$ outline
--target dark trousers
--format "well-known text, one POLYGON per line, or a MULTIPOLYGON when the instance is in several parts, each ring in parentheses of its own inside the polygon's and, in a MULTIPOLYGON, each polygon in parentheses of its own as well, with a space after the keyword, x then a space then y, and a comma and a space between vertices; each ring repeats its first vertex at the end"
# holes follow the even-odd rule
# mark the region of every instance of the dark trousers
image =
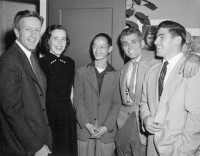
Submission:
POLYGON ((117 153, 118 156, 145 156, 146 152, 146 146, 142 144, 140 140, 139 135, 138 129, 137 122, 135 114, 135 112, 132 112, 128 119, 126 121, 123 127, 118 131, 115 139, 116 143, 117 153))

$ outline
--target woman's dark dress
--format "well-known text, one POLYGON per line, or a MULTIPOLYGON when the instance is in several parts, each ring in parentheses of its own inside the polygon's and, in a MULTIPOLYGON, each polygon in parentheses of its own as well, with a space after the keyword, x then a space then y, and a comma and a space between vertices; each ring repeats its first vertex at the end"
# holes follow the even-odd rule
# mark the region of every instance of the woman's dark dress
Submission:
POLYGON ((74 81, 75 67, 75 62, 70 58, 66 56, 62 55, 58 57, 48 52, 44 57, 40 58, 40 65, 46 76, 47 80, 47 84, 46 105, 47 113, 51 129, 52 129, 53 143, 53 155, 63 154, 66 156, 72 156, 76 155, 77 151, 76 136, 76 118, 72 103, 70 99, 71 89, 74 81))

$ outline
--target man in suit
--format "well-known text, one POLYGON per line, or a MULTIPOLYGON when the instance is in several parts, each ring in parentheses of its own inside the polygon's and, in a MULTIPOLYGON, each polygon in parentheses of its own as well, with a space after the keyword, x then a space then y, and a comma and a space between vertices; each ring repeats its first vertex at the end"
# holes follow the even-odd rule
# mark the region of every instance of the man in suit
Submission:
POLYGON ((0 58, 0 119, 1 125, 0 129, 1 155, 25 156, 29 156, 33 155, 38 156, 46 156, 50 153, 51 139, 51 131, 48 122, 45 106, 45 100, 46 80, 43 73, 38 65, 37 58, 35 58, 34 53, 36 47, 40 39, 40 34, 43 18, 34 11, 24 10, 17 13, 14 19, 14 31, 16 36, 16 40, 13 44, 0 58))
MULTIPOLYGON (((142 85, 144 81, 145 74, 150 67, 161 62, 161 59, 155 58, 155 51, 147 51, 142 48, 142 35, 138 28, 125 28, 121 33, 119 37, 121 44, 122 48, 124 51, 127 57, 129 57, 131 60, 125 64, 121 71, 120 80, 120 87, 122 99, 123 103, 120 109, 117 122, 119 130, 116 136, 116 140, 117 150, 118 156, 130 156, 134 155, 139 156, 144 156, 146 152, 146 140, 147 134, 142 131, 141 126, 142 128, 141 122, 139 116, 139 107, 141 99, 142 93, 142 85)), ((195 56, 191 56, 180 70, 180 74, 185 67, 184 74, 186 77, 191 76, 196 73, 196 71, 199 65, 199 57, 195 56)))
POLYGON ((145 156, 146 148, 145 143, 146 145, 146 134, 142 133, 140 129, 141 125, 140 126, 139 111, 139 105, 141 97, 142 91, 142 85, 144 78, 144 74, 149 68, 151 66, 158 63, 160 60, 155 60, 155 52, 142 49, 142 34, 138 28, 125 28, 121 33, 119 37, 121 44, 122 48, 127 56, 131 59, 127 64, 122 68, 120 78, 120 87, 123 104, 121 106, 117 121, 118 123, 119 130, 116 136, 116 140, 117 150, 118 156, 145 156))
POLYGON ((179 70, 186 58, 182 51, 182 47, 186 40, 186 31, 184 27, 178 23, 171 21, 164 21, 159 24, 158 29, 157 37, 155 42, 157 49, 156 55, 163 58, 163 62, 151 67, 145 77, 145 81, 143 87, 143 92, 141 104, 141 115, 144 127, 150 134, 148 138, 148 150, 147 155, 152 156, 162 155, 163 156, 194 156, 197 152, 200 145, 200 107, 199 103, 200 99, 199 93, 200 87, 200 71, 194 76, 190 78, 186 78, 181 74, 179 74, 179 70))
POLYGON ((117 129, 116 124, 117 116, 121 102, 120 94, 119 89, 119 75, 114 69, 107 61, 108 57, 112 50, 112 39, 108 35, 104 33, 100 33, 95 36, 92 42, 92 50, 95 61, 91 63, 78 69, 75 75, 74 98, 74 103, 76 110, 77 122, 78 120, 77 128, 78 150, 78 156, 113 156, 115 146, 114 139, 117 129))

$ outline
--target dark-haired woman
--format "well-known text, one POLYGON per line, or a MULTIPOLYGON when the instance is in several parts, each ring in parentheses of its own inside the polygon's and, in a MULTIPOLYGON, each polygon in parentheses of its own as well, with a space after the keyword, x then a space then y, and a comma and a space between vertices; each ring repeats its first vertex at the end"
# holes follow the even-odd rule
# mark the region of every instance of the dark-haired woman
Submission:
POLYGON ((149 51, 156 51, 156 47, 154 43, 154 42, 156 38, 157 28, 155 27, 148 27, 145 32, 144 37, 144 44, 145 42, 144 49, 145 49, 149 51))
POLYGON ((60 25, 50 25, 46 30, 42 38, 42 45, 46 46, 43 49, 44 57, 40 58, 40 64, 46 76, 47 80, 47 88, 46 103, 47 113, 51 129, 52 129, 53 143, 53 155, 59 156, 62 155, 68 156, 72 156, 76 155, 77 151, 76 136, 76 119, 72 101, 73 90, 73 86, 75 70, 75 62, 71 58, 64 55, 65 51, 69 45, 69 40, 67 30, 60 25))

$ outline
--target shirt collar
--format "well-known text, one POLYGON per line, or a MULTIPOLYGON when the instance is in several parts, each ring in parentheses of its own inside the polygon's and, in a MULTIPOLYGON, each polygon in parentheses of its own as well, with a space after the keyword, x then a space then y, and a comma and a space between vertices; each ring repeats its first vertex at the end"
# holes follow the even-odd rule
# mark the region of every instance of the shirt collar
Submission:
MULTIPOLYGON (((111 64, 107 62, 107 66, 105 70, 107 72, 117 71, 110 65, 111 64)), ((88 64, 87 67, 90 66, 91 66, 95 68, 95 65, 93 61, 92 63, 88 64)))
MULTIPOLYGON (((181 53, 178 54, 174 56, 170 59, 168 61, 169 65, 173 68, 178 61, 183 55, 182 51, 181 53)), ((163 63, 167 60, 163 59, 163 63)))
POLYGON ((31 53, 31 51, 27 49, 17 40, 15 41, 26 55, 28 58, 29 59, 30 59, 31 53))
POLYGON ((136 60, 131 59, 132 62, 139 62, 140 59, 142 55, 141 53, 136 60))

